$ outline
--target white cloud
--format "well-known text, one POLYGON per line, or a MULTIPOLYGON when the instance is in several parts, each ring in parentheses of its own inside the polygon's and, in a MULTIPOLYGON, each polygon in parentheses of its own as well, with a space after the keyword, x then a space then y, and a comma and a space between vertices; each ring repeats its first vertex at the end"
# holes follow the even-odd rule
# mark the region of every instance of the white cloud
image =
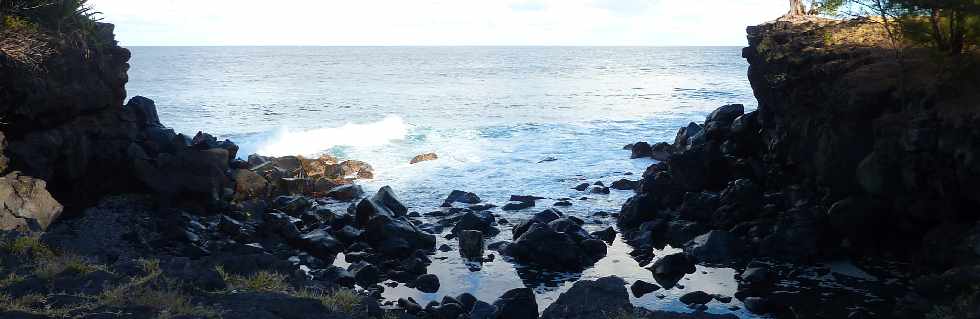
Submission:
POLYGON ((771 20, 784 12, 787 4, 780 0, 537 0, 369 0, 349 1, 327 0, 132 0, 89 0, 103 14, 106 21, 117 24, 116 31, 123 45, 744 45, 744 26, 771 20))

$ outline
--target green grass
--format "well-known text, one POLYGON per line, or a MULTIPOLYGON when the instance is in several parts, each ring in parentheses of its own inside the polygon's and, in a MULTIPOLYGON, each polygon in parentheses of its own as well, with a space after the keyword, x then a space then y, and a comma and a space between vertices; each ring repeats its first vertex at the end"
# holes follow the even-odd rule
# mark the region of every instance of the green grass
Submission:
POLYGON ((286 280, 286 276, 282 274, 272 272, 262 271, 246 276, 228 273, 220 265, 216 270, 230 289, 242 291, 269 292, 286 292, 291 288, 286 280))
POLYGON ((355 314, 361 305, 362 297, 352 290, 346 289, 338 289, 327 292, 314 290, 303 290, 293 294, 294 297, 313 299, 317 300, 327 308, 333 311, 348 314, 355 314))
POLYGON ((214 318, 220 317, 220 313, 216 310, 211 308, 193 304, 190 297, 184 294, 180 289, 180 283, 163 277, 157 260, 139 260, 145 275, 133 278, 127 283, 104 291, 98 298, 96 306, 127 307, 136 306, 149 308, 155 310, 159 318, 166 318, 186 316, 214 318))

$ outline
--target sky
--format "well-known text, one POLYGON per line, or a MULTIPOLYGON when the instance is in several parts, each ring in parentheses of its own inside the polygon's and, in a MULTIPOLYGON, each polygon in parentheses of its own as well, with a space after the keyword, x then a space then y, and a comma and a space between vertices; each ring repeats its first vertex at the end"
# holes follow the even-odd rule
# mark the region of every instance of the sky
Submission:
POLYGON ((344 0, 89 0, 105 21, 116 24, 117 39, 124 46, 160 45, 446 45, 625 45, 657 46, 746 45, 745 27, 774 19, 787 11, 789 1, 781 0, 344 0))

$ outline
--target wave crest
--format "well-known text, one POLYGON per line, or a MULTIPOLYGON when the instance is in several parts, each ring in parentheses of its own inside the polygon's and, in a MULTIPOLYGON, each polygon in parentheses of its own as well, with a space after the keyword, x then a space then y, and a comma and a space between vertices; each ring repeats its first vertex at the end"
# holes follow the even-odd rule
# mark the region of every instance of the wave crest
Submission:
POLYGON ((400 116, 390 115, 377 122, 361 124, 349 123, 339 127, 314 129, 303 131, 292 131, 284 128, 264 142, 260 143, 256 153, 266 156, 304 155, 309 156, 315 155, 335 146, 351 146, 356 147, 385 145, 395 140, 403 140, 409 132, 409 126, 400 116))

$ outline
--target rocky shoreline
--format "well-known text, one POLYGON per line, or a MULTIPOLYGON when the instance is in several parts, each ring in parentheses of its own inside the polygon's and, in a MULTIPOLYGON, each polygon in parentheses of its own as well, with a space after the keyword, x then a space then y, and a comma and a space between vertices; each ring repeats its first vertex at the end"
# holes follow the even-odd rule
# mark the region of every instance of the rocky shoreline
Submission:
MULTIPOLYGON (((0 185, 1 212, 0 317, 142 318, 147 316, 199 318, 731 318, 736 315, 707 313, 707 303, 779 318, 917 318, 954 296, 969 295, 980 254, 975 197, 979 174, 974 156, 980 141, 975 113, 954 120, 936 113, 946 102, 920 90, 898 97, 897 83, 852 88, 856 81, 891 79, 897 75, 879 72, 893 63, 878 47, 826 43, 825 33, 861 27, 837 22, 774 23, 748 28, 750 45, 742 54, 750 63, 749 79, 759 100, 758 110, 748 112, 738 103, 720 107, 700 122, 681 128, 674 141, 628 145, 633 158, 650 157, 657 160, 638 181, 590 182, 573 187, 584 196, 636 191, 618 213, 595 215, 591 222, 565 211, 573 199, 561 198, 550 208, 535 207, 540 197, 516 194, 499 207, 466 190, 451 190, 441 207, 419 208, 403 203, 389 186, 367 195, 357 181, 374 178, 369 163, 323 156, 317 158, 249 156, 239 160, 237 144, 200 132, 193 137, 178 134, 160 123, 153 100, 137 96, 124 104, 128 51, 115 45, 111 25, 102 24, 93 36, 60 43, 41 71, 35 66, 0 53, 0 115, 11 124, 4 127, 0 185), (501 291, 492 302, 466 293, 423 304, 411 298, 382 299, 384 290, 402 285, 428 294, 440 292, 440 276, 429 271, 437 253, 455 250, 474 270, 498 258, 536 270, 580 274, 604 259, 617 239, 632 247, 631 257, 652 273, 655 283, 612 276, 577 281, 554 301, 539 303, 531 287, 501 291), (652 311, 632 305, 631 298, 679 288, 704 265, 737 268, 738 291, 731 296, 690 289, 678 298, 691 313, 652 311), (878 282, 840 282, 838 287, 819 287, 836 272, 827 264, 848 258, 883 279, 878 282), (502 212, 527 212, 525 219, 502 212), (944 214, 929 214, 938 206, 944 214)), ((411 163, 439 159, 433 153, 412 158, 411 163)))

